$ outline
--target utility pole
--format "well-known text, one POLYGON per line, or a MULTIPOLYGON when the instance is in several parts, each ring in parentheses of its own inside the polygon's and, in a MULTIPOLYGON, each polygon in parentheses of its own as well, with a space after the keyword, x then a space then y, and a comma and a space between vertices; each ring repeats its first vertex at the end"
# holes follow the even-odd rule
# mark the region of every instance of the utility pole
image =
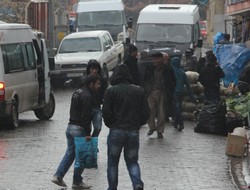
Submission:
POLYGON ((51 56, 55 56, 53 55, 54 41, 54 5, 53 0, 49 0, 49 55, 51 56))

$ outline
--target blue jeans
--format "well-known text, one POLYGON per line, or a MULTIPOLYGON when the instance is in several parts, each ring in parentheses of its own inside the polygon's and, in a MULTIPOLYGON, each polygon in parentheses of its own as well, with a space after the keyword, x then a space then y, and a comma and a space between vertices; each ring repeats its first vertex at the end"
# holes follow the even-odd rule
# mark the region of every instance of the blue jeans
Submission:
MULTIPOLYGON (((75 150, 74 137, 83 137, 85 136, 85 132, 83 128, 79 126, 75 125, 71 125, 69 124, 66 130, 67 145, 67 149, 65 154, 55 174, 57 176, 63 178, 67 172, 74 161, 75 159, 75 150)), ((83 169, 79 168, 74 168, 73 180, 73 184, 79 184, 81 183, 83 179, 82 177, 83 169)))
POLYGON ((182 108, 183 94, 181 93, 176 93, 175 91, 174 96, 174 109, 175 115, 174 124, 176 128, 178 125, 182 125, 184 124, 183 121, 182 112, 182 108))
POLYGON ((139 140, 139 131, 135 130, 131 131, 120 129, 111 129, 108 136, 107 140, 108 148, 108 169, 107 167, 108 181, 109 186, 108 190, 117 190, 118 182, 118 169, 119 161, 122 150, 123 148, 124 150, 124 157, 129 174, 131 180, 134 188, 139 185, 144 186, 144 184, 141 179, 141 175, 140 168, 138 162, 139 140))
POLYGON ((94 130, 92 134, 92 137, 98 137, 102 127, 102 112, 100 108, 93 108, 92 111, 92 115, 93 119, 92 122, 94 130))

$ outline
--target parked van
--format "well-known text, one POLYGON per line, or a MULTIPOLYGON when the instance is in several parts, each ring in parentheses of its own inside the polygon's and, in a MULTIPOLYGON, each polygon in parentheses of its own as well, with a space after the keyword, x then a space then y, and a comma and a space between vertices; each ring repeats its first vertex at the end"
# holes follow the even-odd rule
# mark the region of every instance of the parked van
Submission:
POLYGON ((122 0, 98 0, 92 1, 94 0, 79 0, 78 5, 77 3, 76 19, 75 23, 77 32, 81 31, 96 30, 105 30, 109 31, 114 41, 121 41, 125 42, 128 36, 126 32, 127 26, 127 19, 125 15, 124 8, 124 6, 122 0))
POLYGON ((202 42, 200 33, 199 22, 200 18, 199 14, 199 10, 197 5, 182 4, 151 4, 142 9, 140 13, 138 18, 135 36, 134 43, 138 47, 139 51, 158 51, 167 52, 171 56, 180 56, 184 55, 185 51, 190 48, 193 50, 199 60, 201 54, 201 50, 202 42))
MULTIPOLYGON (((19 113, 31 110, 33 110, 37 118, 44 120, 48 120, 53 116, 55 108, 55 100, 50 87, 50 79, 49 74, 50 70, 49 65, 49 61, 45 41, 42 37, 42 33, 34 32, 28 24, 0 24, 0 119, 1 127, 3 126, 11 128, 16 128, 19 124, 19 113)), ((53 57, 51 60, 51 66, 53 66, 53 57)))

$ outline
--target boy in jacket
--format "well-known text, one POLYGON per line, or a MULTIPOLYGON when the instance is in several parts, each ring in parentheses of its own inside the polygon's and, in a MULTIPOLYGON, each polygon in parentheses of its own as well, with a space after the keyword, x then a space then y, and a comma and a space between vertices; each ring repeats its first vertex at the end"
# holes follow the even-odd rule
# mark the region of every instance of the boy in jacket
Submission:
POLYGON ((174 91, 174 109, 175 115, 174 126, 178 131, 182 131, 184 127, 184 124, 182 116, 182 103, 185 92, 187 89, 187 92, 190 97, 194 103, 198 100, 194 97, 191 87, 185 72, 181 67, 180 61, 181 63, 181 61, 179 57, 173 57, 170 62, 173 69, 176 80, 176 85, 174 91))

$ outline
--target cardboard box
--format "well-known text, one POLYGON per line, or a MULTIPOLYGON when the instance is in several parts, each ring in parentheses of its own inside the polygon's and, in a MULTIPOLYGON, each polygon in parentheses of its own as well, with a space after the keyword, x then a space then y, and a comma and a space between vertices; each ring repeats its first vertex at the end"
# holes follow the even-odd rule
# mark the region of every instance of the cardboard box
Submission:
POLYGON ((240 156, 240 157, 244 156, 246 148, 247 138, 245 137, 234 135, 229 133, 227 138, 226 153, 227 155, 234 156, 240 156))

